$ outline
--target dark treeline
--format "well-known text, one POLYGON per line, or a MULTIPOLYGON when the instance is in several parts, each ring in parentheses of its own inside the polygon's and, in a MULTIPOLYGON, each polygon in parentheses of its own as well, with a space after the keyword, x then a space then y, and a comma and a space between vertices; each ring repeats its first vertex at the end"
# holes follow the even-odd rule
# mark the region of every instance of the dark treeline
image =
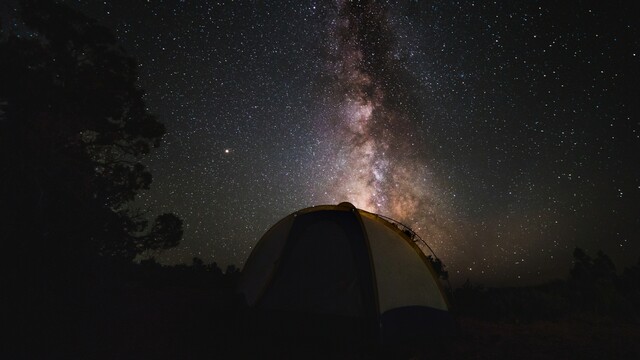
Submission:
POLYGON ((557 280, 535 286, 522 287, 488 288, 467 281, 463 286, 453 291, 453 308, 459 327, 459 335, 450 343, 452 359, 485 359, 638 359, 640 355, 640 276, 640 262, 619 272, 606 254, 599 252, 593 257, 576 247, 572 269, 565 279, 557 280))
POLYGON ((159 264, 152 258, 138 263, 108 259, 94 263, 93 273, 99 275, 95 282, 86 288, 86 313, 82 322, 84 332, 79 338, 74 349, 61 349, 61 353, 84 358, 185 358, 205 356, 216 358, 226 357, 237 346, 242 314, 242 300, 236 295, 235 288, 240 273, 236 267, 228 266, 224 272, 216 263, 206 264, 196 257, 190 265, 181 264, 170 266, 159 264))
POLYGON ((593 258, 580 248, 576 248, 573 254, 574 258, 573 267, 565 280, 557 280, 536 286, 505 288, 486 288, 481 285, 473 285, 469 280, 461 287, 453 291, 454 310, 461 316, 471 316, 486 320, 516 322, 530 322, 538 320, 559 320, 570 319, 592 321, 607 321, 640 323, 640 260, 633 266, 627 268, 619 274, 610 258, 601 251, 593 258))

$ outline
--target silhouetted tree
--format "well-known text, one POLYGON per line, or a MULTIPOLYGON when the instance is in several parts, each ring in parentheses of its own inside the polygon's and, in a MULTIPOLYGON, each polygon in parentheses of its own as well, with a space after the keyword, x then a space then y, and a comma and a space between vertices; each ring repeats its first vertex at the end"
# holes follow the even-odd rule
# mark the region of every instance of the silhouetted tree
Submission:
POLYGON ((227 266, 225 273, 225 275, 233 275, 239 273, 239 270, 235 265, 231 264, 227 266))
POLYGON ((204 263, 203 260, 197 257, 194 257, 192 260, 192 267, 195 269, 200 269, 204 267, 204 263))
POLYGON ((634 266, 626 268, 620 278, 619 285, 620 290, 626 297, 630 303, 636 322, 640 322, 640 258, 634 266))
MULTIPOLYGON (((3 247, 3 311, 9 308, 18 321, 8 325, 19 339, 29 339, 31 349, 47 349, 49 354, 84 334, 82 322, 91 295, 88 285, 99 282, 98 259, 106 257, 128 261, 148 249, 159 250, 175 246, 182 237, 182 221, 174 215, 166 213, 149 222, 146 212, 131 209, 130 203, 139 191, 150 188, 151 174, 139 160, 159 143, 166 129, 146 109, 142 91, 136 84, 138 76, 136 62, 119 47, 110 31, 69 7, 47 0, 27 0, 22 3, 20 33, 3 32, 0 36, 0 213, 2 217, 0 240, 3 247), (35 336, 42 342, 35 346, 35 336)), ((26 356, 21 358, 37 358, 49 356, 26 356)))
POLYGON ((581 281, 582 279, 586 279, 590 277, 590 272, 593 265, 593 259, 587 255, 583 249, 576 247, 573 253, 574 263, 573 267, 570 271, 571 279, 575 281, 581 281))
POLYGON ((166 249, 177 245, 182 235, 182 221, 173 214, 163 214, 149 224, 146 213, 130 209, 129 204, 140 190, 148 189, 152 178, 150 172, 138 160, 158 145, 165 130, 164 126, 148 113, 143 98, 143 92, 137 85, 137 64, 117 44, 111 32, 78 12, 52 1, 29 1, 22 2, 22 20, 29 33, 2 33, 0 45, 0 170, 3 176, 0 191, 0 209, 5 215, 2 242, 18 243, 19 253, 45 252, 52 261, 69 261, 72 257, 99 254, 131 259, 146 250, 166 249))
POLYGON ((215 261, 213 263, 206 265, 206 270, 210 273, 216 278, 219 279, 223 277, 224 275, 222 270, 215 261))
POLYGON ((618 291, 618 286, 619 280, 617 275, 615 266, 609 257, 601 251, 598 252, 596 258, 589 257, 583 249, 577 248, 573 252, 574 258, 574 265, 571 271, 570 283, 572 290, 571 296, 577 311, 587 314, 599 316, 608 316, 612 315, 619 316, 618 311, 624 306, 626 301, 622 295, 618 291))
POLYGON ((574 265, 570 272, 572 280, 578 282, 592 282, 598 280, 602 280, 606 279, 611 281, 617 277, 615 265, 608 256, 601 251, 598 251, 596 259, 592 258, 581 248, 575 248, 573 253, 574 261, 574 265))

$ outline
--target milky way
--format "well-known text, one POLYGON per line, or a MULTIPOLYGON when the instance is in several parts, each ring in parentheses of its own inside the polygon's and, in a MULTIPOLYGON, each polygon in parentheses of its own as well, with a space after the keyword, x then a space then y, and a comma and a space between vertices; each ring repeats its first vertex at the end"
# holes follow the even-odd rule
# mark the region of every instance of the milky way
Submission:
POLYGON ((329 194, 332 202, 348 201, 360 208, 394 218, 412 227, 432 243, 441 243, 451 235, 445 228, 444 206, 438 198, 431 174, 420 153, 422 139, 417 139, 412 135, 415 130, 393 101, 409 101, 409 99, 394 99, 390 94, 394 89, 391 79, 398 70, 393 58, 393 35, 386 17, 386 9, 374 3, 353 4, 349 2, 341 2, 331 23, 328 45, 330 53, 327 69, 334 82, 335 106, 330 122, 321 124, 330 128, 331 140, 326 144, 336 150, 327 152, 334 161, 329 161, 331 177, 329 194))

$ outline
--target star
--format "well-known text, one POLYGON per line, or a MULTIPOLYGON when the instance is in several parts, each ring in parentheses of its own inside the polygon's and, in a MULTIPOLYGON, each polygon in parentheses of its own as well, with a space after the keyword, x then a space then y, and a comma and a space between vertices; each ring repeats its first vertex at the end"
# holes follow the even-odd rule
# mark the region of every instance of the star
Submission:
POLYGON ((640 32, 630 3, 603 4, 596 9, 583 4, 527 2, 487 2, 480 6, 465 2, 405 2, 343 1, 292 6, 287 2, 265 2, 259 6, 200 1, 151 3, 138 0, 111 3, 106 16, 102 2, 64 0, 114 30, 122 46, 139 62, 140 84, 149 108, 167 128, 166 140, 145 159, 155 179, 150 190, 140 196, 139 202, 158 213, 174 211, 184 218, 185 234, 180 246, 157 257, 166 264, 188 262, 200 252, 206 262, 242 265, 260 237, 282 217, 307 206, 348 201, 361 208, 391 217, 417 230, 451 270, 453 282, 471 277, 482 282, 519 284, 561 277, 568 273, 575 245, 595 254, 601 248, 621 268, 637 261, 640 243, 627 240, 640 238, 640 116, 637 101, 640 60, 637 55, 640 32))

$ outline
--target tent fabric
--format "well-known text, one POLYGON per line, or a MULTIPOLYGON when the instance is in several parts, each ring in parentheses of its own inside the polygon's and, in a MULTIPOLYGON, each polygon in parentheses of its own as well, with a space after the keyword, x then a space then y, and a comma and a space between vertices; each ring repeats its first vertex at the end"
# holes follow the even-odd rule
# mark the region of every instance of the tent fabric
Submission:
POLYGON ((398 240, 405 236, 393 225, 385 221, 379 221, 375 215, 363 212, 362 217, 368 237, 376 274, 380 309, 381 313, 396 308, 406 306, 426 306, 446 311, 447 305, 442 296, 441 291, 421 252, 417 250, 412 242, 398 240))
POLYGON ((255 304, 267 285, 270 283, 270 277, 274 270, 287 239, 295 218, 294 216, 288 216, 275 225, 263 236, 263 240, 260 240, 252 252, 243 269, 243 281, 242 292, 244 293, 245 299, 249 304, 255 304))
POLYGON ((268 230, 253 250, 243 269, 239 290, 244 295, 248 305, 261 309, 305 314, 324 314, 333 316, 370 319, 379 329, 396 329, 404 323, 411 328, 432 323, 448 315, 448 307, 434 272, 425 256, 409 237, 394 224, 374 214, 358 209, 347 203, 336 205, 324 205, 301 210, 286 217, 268 230))
POLYGON ((358 230, 357 223, 350 213, 343 214, 324 211, 314 214, 307 214, 298 217, 283 251, 278 269, 274 273, 272 282, 260 302, 261 306, 273 309, 283 309, 350 316, 364 316, 362 287, 366 285, 362 280, 362 273, 355 259, 355 248, 362 243, 362 232, 358 230))

